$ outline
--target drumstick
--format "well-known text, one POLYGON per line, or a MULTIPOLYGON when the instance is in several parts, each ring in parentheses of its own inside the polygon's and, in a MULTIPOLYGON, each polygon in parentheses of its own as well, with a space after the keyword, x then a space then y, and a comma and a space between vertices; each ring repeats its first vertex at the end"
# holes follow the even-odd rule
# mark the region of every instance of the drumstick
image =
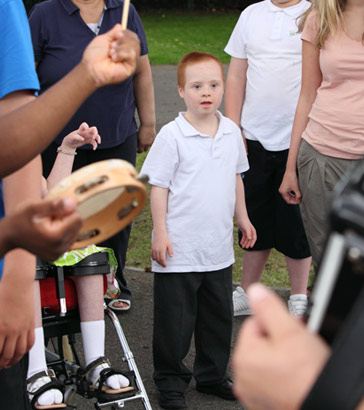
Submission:
POLYGON ((128 16, 129 12, 130 0, 124 0, 124 4, 123 8, 122 19, 121 26, 122 24, 122 29, 126 29, 127 27, 128 16))

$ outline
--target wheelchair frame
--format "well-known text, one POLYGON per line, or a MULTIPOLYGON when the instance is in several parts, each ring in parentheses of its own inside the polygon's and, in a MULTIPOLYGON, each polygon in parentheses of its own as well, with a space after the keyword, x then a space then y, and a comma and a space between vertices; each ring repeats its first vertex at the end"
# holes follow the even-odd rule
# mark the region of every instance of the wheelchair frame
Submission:
MULTIPOLYGON (((67 312, 65 298, 64 278, 75 273, 75 275, 109 273, 107 255, 103 253, 97 253, 87 257, 77 264, 72 266, 58 267, 47 264, 37 265, 37 279, 53 276, 56 278, 57 295, 60 303, 60 313, 48 313, 42 308, 43 325, 46 343, 45 347, 47 366, 55 371, 59 382, 64 386, 64 402, 68 405, 67 409, 76 409, 70 404, 73 394, 77 393, 88 399, 93 397, 84 391, 80 391, 77 381, 78 372, 82 367, 75 346, 75 334, 80 332, 80 323, 78 309, 67 312), (67 357, 63 347, 63 336, 68 336, 68 340, 72 353, 73 358, 67 357), (57 339, 54 352, 47 347, 48 341, 57 339), (93 255, 97 255, 97 261, 93 260, 93 255)), ((115 313, 104 304, 105 315, 111 322, 118 338, 123 354, 122 359, 128 366, 129 370, 128 375, 134 382, 134 390, 123 394, 121 398, 105 402, 96 401, 94 405, 97 410, 101 410, 106 408, 117 409, 123 408, 126 404, 135 400, 141 400, 145 410, 152 410, 151 405, 135 361, 121 325, 115 313)))

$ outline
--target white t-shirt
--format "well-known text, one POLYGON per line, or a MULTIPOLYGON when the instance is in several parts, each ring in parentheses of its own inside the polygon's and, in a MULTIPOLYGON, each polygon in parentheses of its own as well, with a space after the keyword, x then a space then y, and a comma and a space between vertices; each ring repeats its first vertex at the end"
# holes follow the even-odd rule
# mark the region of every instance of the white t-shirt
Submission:
POLYGON ((224 51, 233 57, 248 60, 247 79, 245 97, 242 112, 241 124, 246 138, 259 141, 266 150, 273 151, 289 149, 291 131, 296 107, 300 90, 301 74, 302 46, 300 36, 297 32, 297 19, 311 4, 305 0, 293 6, 286 8, 280 8, 276 6, 269 0, 250 5, 243 11, 233 31, 224 51))
POLYGON ((235 201, 236 174, 246 171, 249 167, 239 128, 234 123, 217 112, 220 121, 218 130, 214 138, 200 133, 184 118, 184 113, 180 113, 176 119, 163 127, 156 137, 140 172, 149 176, 149 184, 169 189, 166 219, 167 232, 173 247, 173 258, 167 257, 167 267, 164 268, 153 260, 151 269, 155 272, 206 272, 225 268, 234 263, 233 236, 233 221, 235 201))

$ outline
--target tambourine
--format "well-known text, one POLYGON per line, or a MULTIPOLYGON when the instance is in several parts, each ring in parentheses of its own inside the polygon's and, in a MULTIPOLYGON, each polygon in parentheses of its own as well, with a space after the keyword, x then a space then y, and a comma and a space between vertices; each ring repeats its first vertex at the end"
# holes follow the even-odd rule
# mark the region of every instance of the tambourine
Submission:
POLYGON ((77 209, 83 220, 83 225, 76 241, 70 249, 77 249, 85 247, 93 243, 98 243, 112 236, 125 227, 140 213, 145 204, 147 196, 146 183, 148 179, 146 176, 139 176, 135 168, 126 161, 118 159, 113 159, 97 162, 82 168, 69 175, 49 191, 46 199, 57 199, 65 197, 74 198, 77 202, 77 209))

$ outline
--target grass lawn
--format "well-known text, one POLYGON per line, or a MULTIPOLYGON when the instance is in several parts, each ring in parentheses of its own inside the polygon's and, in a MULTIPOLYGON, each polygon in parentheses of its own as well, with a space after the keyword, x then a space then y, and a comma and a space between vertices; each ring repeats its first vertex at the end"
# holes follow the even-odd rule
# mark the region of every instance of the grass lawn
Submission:
POLYGON ((149 57, 152 64, 177 64, 181 57, 185 54, 193 50, 210 52, 217 56, 225 63, 229 62, 230 58, 223 50, 238 19, 240 11, 233 11, 225 13, 217 12, 195 13, 164 11, 166 12, 141 14, 140 13, 146 32, 149 50, 149 57))
MULTIPOLYGON (((149 56, 152 64, 156 65, 163 64, 177 64, 182 55, 192 50, 208 51, 218 56, 224 62, 229 62, 229 56, 223 50, 239 16, 239 11, 223 13, 218 12, 200 13, 189 13, 167 11, 163 12, 140 13, 146 32, 149 49, 149 56)), ((129 248, 127 258, 127 266, 138 267, 144 269, 150 269, 150 246, 152 223, 148 201, 144 210, 133 222, 133 227, 129 243, 129 248)), ((284 256, 273 250, 268 261, 263 277, 263 282, 269 286, 288 287, 289 283, 284 256)), ((235 281, 240 281, 243 253, 238 245, 237 234, 234 234, 236 262, 234 266, 233 275, 235 281)), ((140 170, 146 154, 139 154, 137 160, 137 169, 140 170)))

